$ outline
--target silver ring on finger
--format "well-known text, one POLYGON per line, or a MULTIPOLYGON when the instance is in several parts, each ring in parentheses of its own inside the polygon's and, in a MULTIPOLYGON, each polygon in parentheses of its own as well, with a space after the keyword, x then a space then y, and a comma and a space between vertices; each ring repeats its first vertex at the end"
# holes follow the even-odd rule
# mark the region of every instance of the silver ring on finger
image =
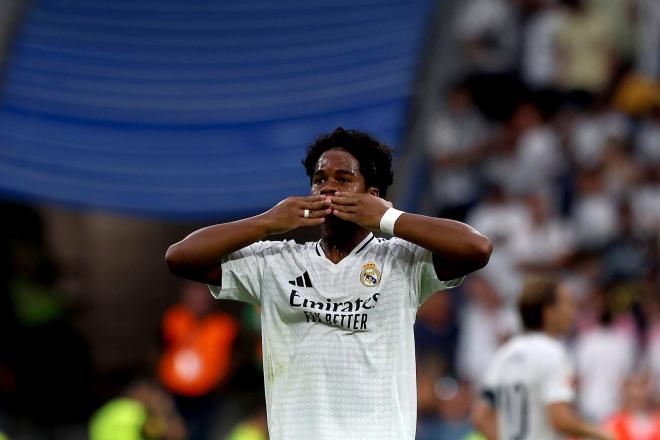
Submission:
POLYGON ((305 209, 303 213, 303 217, 305 218, 309 218, 310 216, 310 211, 309 209, 305 209))

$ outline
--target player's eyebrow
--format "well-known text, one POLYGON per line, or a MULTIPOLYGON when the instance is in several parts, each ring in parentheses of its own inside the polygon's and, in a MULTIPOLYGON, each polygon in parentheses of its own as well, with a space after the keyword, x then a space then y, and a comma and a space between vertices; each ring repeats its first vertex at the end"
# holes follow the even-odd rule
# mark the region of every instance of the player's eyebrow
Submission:
MULTIPOLYGON (((359 172, 358 170, 346 169, 339 169, 334 172, 337 174, 348 174, 353 176, 357 176, 359 172)), ((325 169, 323 168, 318 168, 314 173, 314 175, 325 175, 326 173, 325 169)))

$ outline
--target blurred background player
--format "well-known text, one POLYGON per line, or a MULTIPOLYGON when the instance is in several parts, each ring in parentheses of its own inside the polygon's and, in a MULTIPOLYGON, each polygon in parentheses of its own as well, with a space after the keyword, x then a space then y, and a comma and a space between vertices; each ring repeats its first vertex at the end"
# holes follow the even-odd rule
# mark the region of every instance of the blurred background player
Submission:
POLYGON ((209 437, 210 428, 219 397, 216 391, 223 385, 230 373, 233 356, 233 345, 239 329, 239 321, 229 314, 220 312, 214 309, 214 304, 204 284, 189 282, 184 284, 181 301, 168 309, 165 313, 162 324, 164 350, 160 358, 158 371, 160 380, 167 390, 172 393, 179 410, 186 421, 190 440, 203 440, 209 437))
POLYGON ((568 354, 558 339, 566 334, 573 328, 575 317, 575 305, 570 292, 566 287, 548 278, 530 277, 525 281, 518 305, 525 333, 511 339, 498 350, 486 376, 481 400, 475 405, 474 420, 476 427, 490 440, 553 440, 563 436, 584 437, 606 440, 615 438, 603 430, 582 420, 573 410, 571 403, 574 399, 574 375, 568 354))

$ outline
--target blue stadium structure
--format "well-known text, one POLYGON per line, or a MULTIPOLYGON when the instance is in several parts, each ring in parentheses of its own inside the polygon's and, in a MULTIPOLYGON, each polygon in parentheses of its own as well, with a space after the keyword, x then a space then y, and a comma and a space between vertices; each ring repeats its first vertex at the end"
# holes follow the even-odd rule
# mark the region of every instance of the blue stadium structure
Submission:
POLYGON ((55 202, 75 207, 101 209, 174 219, 230 218, 263 210, 287 195, 307 193, 308 189, 300 161, 305 146, 317 135, 339 126, 361 128, 395 144, 400 139, 428 18, 435 2, 417 0, 227 1, 205 0, 39 0, 34 3, 17 35, 10 54, 0 105, 0 193, 15 199, 55 202))

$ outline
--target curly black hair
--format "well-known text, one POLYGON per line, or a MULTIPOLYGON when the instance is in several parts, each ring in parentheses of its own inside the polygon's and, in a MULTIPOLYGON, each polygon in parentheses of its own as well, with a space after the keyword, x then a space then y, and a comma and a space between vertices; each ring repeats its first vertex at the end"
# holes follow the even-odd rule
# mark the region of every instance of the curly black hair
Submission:
POLYGON ((334 148, 341 148, 354 156, 360 165, 360 173, 364 176, 366 187, 372 186, 378 188, 380 197, 385 198, 387 188, 393 183, 392 160, 392 149, 365 132, 351 129, 346 130, 339 126, 331 133, 319 136, 307 148, 305 157, 302 161, 308 176, 312 179, 318 159, 325 152, 334 148))

